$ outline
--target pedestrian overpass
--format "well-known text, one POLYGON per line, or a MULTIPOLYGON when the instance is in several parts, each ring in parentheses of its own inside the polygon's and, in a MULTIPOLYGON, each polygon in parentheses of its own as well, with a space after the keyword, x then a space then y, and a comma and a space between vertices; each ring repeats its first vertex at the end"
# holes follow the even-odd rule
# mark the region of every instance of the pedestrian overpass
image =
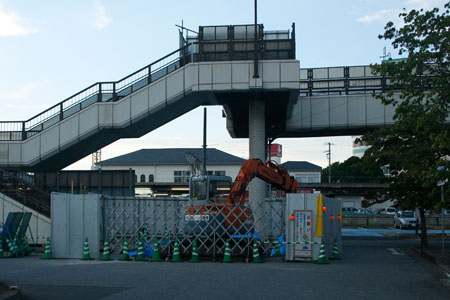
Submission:
POLYGON ((250 156, 258 157, 264 154, 266 138, 347 135, 361 134, 376 127, 392 124, 393 108, 385 106, 372 97, 373 93, 383 93, 388 83, 386 78, 371 73, 369 66, 362 66, 301 69, 299 61, 295 59, 295 27, 285 31, 264 31, 263 25, 258 25, 254 34, 255 25, 200 26, 198 36, 187 38, 184 46, 149 65, 115 82, 98 82, 25 121, 0 121, 0 168, 18 168, 29 171, 53 171, 61 169, 121 138, 137 138, 202 105, 222 105, 227 122, 227 129, 232 137, 241 138, 250 137, 250 156), (252 142, 258 140, 253 149, 252 142))

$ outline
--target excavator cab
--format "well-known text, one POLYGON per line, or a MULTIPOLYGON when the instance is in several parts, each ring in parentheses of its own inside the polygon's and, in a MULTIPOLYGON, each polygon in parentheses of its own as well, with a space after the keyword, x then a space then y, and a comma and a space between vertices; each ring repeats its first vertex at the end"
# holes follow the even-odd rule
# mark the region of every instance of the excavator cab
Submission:
POLYGON ((225 204, 229 195, 232 183, 232 179, 228 176, 206 175, 200 175, 196 176, 192 176, 190 179, 190 198, 193 203, 204 204, 204 203, 213 204, 225 204))

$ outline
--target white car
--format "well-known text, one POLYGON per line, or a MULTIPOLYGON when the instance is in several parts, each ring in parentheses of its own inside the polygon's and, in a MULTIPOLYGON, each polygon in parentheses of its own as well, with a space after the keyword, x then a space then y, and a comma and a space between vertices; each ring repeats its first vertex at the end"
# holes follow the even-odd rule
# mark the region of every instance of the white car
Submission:
POLYGON ((387 215, 395 215, 396 213, 396 208, 394 207, 388 207, 384 209, 384 213, 387 215))
POLYGON ((414 212, 412 211, 400 211, 395 214, 394 219, 394 227, 397 228, 401 229, 406 228, 415 228, 416 226, 417 221, 415 217, 414 216, 414 212))

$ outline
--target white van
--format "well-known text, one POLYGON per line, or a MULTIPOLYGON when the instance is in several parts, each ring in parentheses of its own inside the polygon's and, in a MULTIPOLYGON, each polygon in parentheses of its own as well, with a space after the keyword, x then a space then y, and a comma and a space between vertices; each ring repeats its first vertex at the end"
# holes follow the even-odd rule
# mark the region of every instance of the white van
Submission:
POLYGON ((396 208, 394 207, 387 207, 386 209, 385 207, 384 213, 387 215, 395 215, 396 213, 396 208))

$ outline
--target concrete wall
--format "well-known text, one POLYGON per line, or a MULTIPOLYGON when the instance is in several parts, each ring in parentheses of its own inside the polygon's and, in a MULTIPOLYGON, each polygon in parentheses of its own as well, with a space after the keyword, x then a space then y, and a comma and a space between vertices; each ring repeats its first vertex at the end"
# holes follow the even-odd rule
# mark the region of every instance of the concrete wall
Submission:
POLYGON ((29 224, 31 231, 31 236, 29 230, 26 234, 30 239, 32 235, 36 243, 43 244, 45 243, 46 238, 50 236, 51 220, 47 217, 29 208, 7 196, 1 193, 0 194, 0 220, 3 225, 5 222, 9 212, 31 212, 32 214, 29 224))

